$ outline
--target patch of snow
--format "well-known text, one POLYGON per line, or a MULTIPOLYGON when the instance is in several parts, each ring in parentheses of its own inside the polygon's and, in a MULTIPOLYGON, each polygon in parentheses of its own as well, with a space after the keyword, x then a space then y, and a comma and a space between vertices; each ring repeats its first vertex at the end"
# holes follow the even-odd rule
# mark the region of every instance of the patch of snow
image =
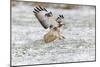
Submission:
POLYGON ((59 14, 63 14, 65 18, 65 22, 64 20, 65 25, 61 30, 65 37, 66 38, 62 40, 58 40, 50 43, 44 43, 42 39, 44 34, 46 31, 41 25, 33 14, 32 11, 33 7, 31 6, 26 6, 21 4, 18 6, 12 7, 12 65, 24 65, 39 64, 54 63, 69 62, 86 61, 91 61, 95 60, 95 25, 94 26, 95 22, 95 18, 94 20, 95 13, 94 9, 84 8, 85 9, 80 8, 76 10, 58 9, 52 9, 48 8, 48 10, 52 11, 56 18, 59 14), (93 24, 90 26, 88 25, 93 24))

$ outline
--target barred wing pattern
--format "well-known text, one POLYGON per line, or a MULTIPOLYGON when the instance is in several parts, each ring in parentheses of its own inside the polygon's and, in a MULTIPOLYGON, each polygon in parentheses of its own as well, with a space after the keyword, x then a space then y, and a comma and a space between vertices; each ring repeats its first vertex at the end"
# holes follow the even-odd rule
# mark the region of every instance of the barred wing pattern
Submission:
POLYGON ((34 12, 35 15, 38 20, 45 29, 46 29, 51 26, 50 25, 50 24, 48 19, 50 19, 48 18, 53 16, 52 13, 53 12, 49 12, 44 8, 40 6, 37 7, 35 7, 33 12, 34 12))
POLYGON ((54 27, 58 27, 62 26, 62 24, 61 24, 64 18, 64 16, 62 15, 60 15, 56 18, 54 18, 52 12, 48 11, 47 10, 46 8, 42 7, 39 5, 39 6, 34 8, 34 11, 33 11, 36 17, 40 23, 45 29, 54 27), (61 26, 59 26, 59 25, 60 25, 61 26))

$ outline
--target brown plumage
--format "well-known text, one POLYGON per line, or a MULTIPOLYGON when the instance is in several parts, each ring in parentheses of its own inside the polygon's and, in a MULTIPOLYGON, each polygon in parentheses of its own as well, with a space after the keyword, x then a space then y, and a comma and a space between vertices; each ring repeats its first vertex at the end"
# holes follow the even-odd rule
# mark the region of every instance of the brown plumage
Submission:
POLYGON ((52 12, 51 11, 47 11, 47 9, 43 7, 39 6, 35 8, 34 7, 34 12, 33 10, 34 14, 42 26, 46 29, 50 28, 49 29, 51 30, 47 31, 49 32, 45 34, 43 40, 44 38, 45 43, 48 43, 53 41, 57 39, 61 39, 65 37, 61 35, 60 32, 60 26, 61 28, 64 24, 63 23, 64 16, 63 15, 59 15, 56 19, 54 18, 52 12))

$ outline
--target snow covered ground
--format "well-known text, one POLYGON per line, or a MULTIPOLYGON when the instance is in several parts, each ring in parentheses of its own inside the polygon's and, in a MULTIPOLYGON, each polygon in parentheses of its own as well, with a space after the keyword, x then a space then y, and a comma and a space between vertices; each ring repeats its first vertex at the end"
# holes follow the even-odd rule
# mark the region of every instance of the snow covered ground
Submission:
POLYGON ((69 9, 71 10, 65 9, 60 9, 46 8, 49 10, 53 12, 55 16, 56 18, 58 14, 63 14, 65 18, 65 22, 64 20, 65 25, 62 29, 62 31, 65 37, 65 39, 61 40, 53 41, 55 42, 47 43, 47 44, 43 42, 42 38, 45 31, 45 30, 40 24, 34 15, 32 11, 33 11, 33 7, 29 5, 25 4, 20 4, 13 7, 12 8, 12 44, 12 65, 25 65, 38 64, 55 63, 69 62, 86 61, 94 61, 95 59, 95 8, 92 6, 80 6, 80 8, 74 9, 69 9))

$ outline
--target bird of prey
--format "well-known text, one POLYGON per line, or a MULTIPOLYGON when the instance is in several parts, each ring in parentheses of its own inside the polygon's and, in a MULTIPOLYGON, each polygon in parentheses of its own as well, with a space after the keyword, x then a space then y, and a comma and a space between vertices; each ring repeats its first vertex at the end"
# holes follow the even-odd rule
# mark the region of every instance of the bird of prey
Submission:
POLYGON ((42 7, 39 5, 39 6, 34 8, 33 12, 35 16, 43 27, 45 28, 43 29, 51 29, 48 31, 49 32, 45 34, 43 40, 44 38, 45 43, 48 43, 53 41, 57 39, 61 39, 65 38, 65 37, 61 35, 60 30, 60 26, 61 28, 64 24, 63 25, 64 16, 62 15, 60 15, 56 18, 55 19, 52 12, 47 10, 46 8, 42 7))

